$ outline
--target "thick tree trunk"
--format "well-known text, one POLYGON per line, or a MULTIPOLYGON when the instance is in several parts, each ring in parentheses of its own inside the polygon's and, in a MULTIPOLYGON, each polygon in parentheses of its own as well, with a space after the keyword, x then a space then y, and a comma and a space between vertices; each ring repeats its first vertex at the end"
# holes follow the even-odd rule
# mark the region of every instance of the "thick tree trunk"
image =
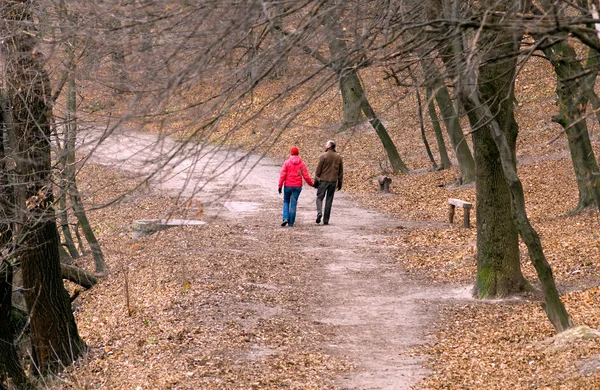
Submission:
MULTIPOLYGON (((476 196, 477 234, 477 259, 478 269, 475 290, 476 295, 481 298, 506 296, 523 291, 528 285, 521 272, 518 242, 518 234, 513 212, 506 212, 512 209, 511 193, 504 175, 499 152, 490 130, 490 122, 481 122, 473 107, 466 107, 472 128, 477 176, 476 196)), ((509 146, 513 161, 516 154, 516 143, 518 127, 513 114, 514 101, 513 86, 517 57, 510 55, 518 49, 519 40, 511 35, 491 34, 483 33, 482 38, 484 48, 490 51, 487 57, 483 59, 484 65, 479 68, 478 90, 484 102, 488 102, 494 115, 494 119, 502 130, 509 146)))
MULTIPOLYGON (((26 233, 31 237, 24 241, 28 247, 36 245, 37 249, 28 249, 23 251, 22 262, 23 281, 26 301, 30 317, 30 333, 32 349, 32 359, 35 366, 42 374, 59 371, 69 365, 79 357, 85 348, 83 341, 79 338, 68 295, 63 286, 58 250, 58 236, 56 226, 53 221, 46 221, 35 226, 26 233)), ((36 213, 32 213, 32 217, 41 216, 36 213)))
MULTIPOLYGON (((517 53, 521 37, 483 30, 478 45, 487 55, 482 60, 483 64, 479 69, 481 80, 477 80, 476 74, 477 70, 473 67, 468 68, 462 60, 457 60, 457 67, 461 73, 460 96, 468 106, 473 120, 486 125, 476 131, 490 131, 499 153, 502 170, 512 197, 512 209, 515 216, 520 234, 527 246, 531 260, 540 280, 546 303, 545 309, 550 321, 558 332, 568 329, 572 324, 568 314, 561 301, 552 275, 552 271, 544 256, 539 237, 530 224, 526 212, 522 185, 517 174, 513 135, 515 127, 511 124, 514 120, 512 109, 513 105, 512 90, 515 62, 507 59, 516 56, 507 54, 517 53), (503 84, 505 93, 493 94, 498 82, 503 84), (491 107, 487 102, 494 102, 491 107)), ((462 49, 460 41, 455 40, 455 53, 460 53, 462 49)))
POLYGON ((486 121, 490 120, 492 124, 492 130, 495 142, 500 152, 502 163, 503 171, 510 188, 520 233, 523 240, 527 246, 529 255, 542 286, 542 290, 545 300, 544 309, 550 321, 557 332, 561 332, 574 326, 561 300, 560 295, 556 287, 551 267, 545 257, 539 236, 529 222, 526 212, 523 188, 515 168, 516 161, 511 153, 511 149, 499 125, 494 119, 488 107, 483 105, 479 105, 480 118, 486 121))
POLYGON ((20 253, 26 304, 29 312, 32 362, 37 371, 43 374, 61 369, 69 365, 81 355, 85 346, 78 333, 68 296, 64 288, 60 268, 58 231, 52 206, 54 202, 51 178, 51 157, 49 117, 51 113, 45 104, 44 71, 39 53, 33 54, 37 43, 37 33, 31 30, 34 25, 29 1, 13 2, 4 11, 4 19, 12 22, 7 25, 14 29, 2 45, 5 62, 8 91, 13 117, 13 123, 17 147, 14 151, 17 172, 21 175, 25 188, 26 200, 22 206, 24 224, 16 241, 21 243, 20 253))
MULTIPOLYGON (((512 209, 510 192, 502 170, 499 153, 487 126, 478 129, 473 132, 473 141, 477 171, 476 199, 477 239, 477 278, 473 293, 480 298, 489 298, 502 297, 523 291, 527 285, 520 268, 520 258, 518 244, 518 234, 512 212, 506 212, 512 209)), ((472 123, 477 123, 477 119, 470 113, 469 118, 472 123)))
POLYGON ((451 167, 452 165, 448 155, 440 124, 435 107, 435 103, 432 97, 432 91, 429 86, 426 90, 426 95, 428 107, 428 111, 432 124, 436 138, 437 143, 440 156, 441 165, 442 169, 446 169, 451 167))
POLYGON ((363 99, 366 99, 362 86, 359 79, 354 71, 352 71, 346 74, 339 74, 339 84, 342 97, 344 127, 352 127, 364 121, 365 119, 362 110, 363 99))

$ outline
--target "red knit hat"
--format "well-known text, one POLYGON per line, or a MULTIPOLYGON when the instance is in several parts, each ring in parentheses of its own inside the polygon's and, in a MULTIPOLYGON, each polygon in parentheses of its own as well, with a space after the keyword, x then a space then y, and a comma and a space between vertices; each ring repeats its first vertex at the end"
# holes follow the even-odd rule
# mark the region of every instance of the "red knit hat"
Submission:
POLYGON ((293 155, 299 155, 299 149, 296 147, 292 147, 290 151, 290 154, 293 155))

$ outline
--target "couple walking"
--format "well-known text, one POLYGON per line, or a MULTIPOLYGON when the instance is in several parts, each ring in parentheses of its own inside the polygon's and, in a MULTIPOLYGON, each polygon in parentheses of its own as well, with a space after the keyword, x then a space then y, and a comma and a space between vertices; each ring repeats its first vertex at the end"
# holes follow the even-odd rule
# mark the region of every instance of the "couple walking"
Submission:
POLYGON ((314 183, 310 178, 305 164, 299 156, 299 151, 297 147, 292 147, 290 151, 291 156, 284 164, 281 170, 280 175, 278 189, 279 193, 282 194, 282 186, 284 195, 283 202, 283 218, 281 226, 294 226, 297 204, 300 193, 302 189, 302 178, 311 186, 317 188, 316 206, 317 210, 317 214, 316 223, 319 224, 322 219, 324 225, 328 225, 335 190, 341 190, 343 177, 343 164, 341 156, 335 151, 336 143, 331 140, 326 142, 325 151, 319 156, 315 175, 314 183), (325 198, 325 202, 324 215, 322 204, 325 198))

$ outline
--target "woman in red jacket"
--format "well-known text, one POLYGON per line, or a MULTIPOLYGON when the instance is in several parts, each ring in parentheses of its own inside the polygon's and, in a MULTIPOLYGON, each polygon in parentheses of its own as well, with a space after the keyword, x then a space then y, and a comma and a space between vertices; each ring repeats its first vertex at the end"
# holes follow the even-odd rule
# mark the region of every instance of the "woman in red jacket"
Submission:
POLYGON ((284 185, 283 212, 283 218, 281 226, 285 226, 289 224, 290 228, 294 226, 296 214, 296 209, 299 196, 302 189, 302 178, 312 187, 314 184, 309 175, 305 164, 299 156, 299 151, 297 147, 292 147, 290 151, 291 156, 284 164, 281 170, 280 175, 278 189, 279 193, 282 194, 282 188, 284 185))

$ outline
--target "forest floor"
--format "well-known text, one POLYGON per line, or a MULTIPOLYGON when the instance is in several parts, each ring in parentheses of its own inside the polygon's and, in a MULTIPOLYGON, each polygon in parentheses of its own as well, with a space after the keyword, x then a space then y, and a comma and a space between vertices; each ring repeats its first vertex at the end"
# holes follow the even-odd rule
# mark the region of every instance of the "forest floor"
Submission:
MULTIPOLYGON (((330 226, 315 225, 315 190, 306 186, 301 194, 296 227, 281 228, 281 197, 277 194, 276 183, 281 161, 248 158, 252 170, 230 170, 201 185, 203 191, 190 202, 193 188, 207 173, 191 174, 189 183, 181 177, 202 164, 182 159, 146 185, 136 188, 140 175, 153 159, 153 134, 125 132, 110 140, 80 173, 80 186, 90 206, 104 205, 130 189, 129 195, 116 204, 89 212, 112 272, 74 302, 80 333, 90 347, 90 353, 62 375, 57 385, 62 388, 157 389, 265 389, 384 389, 511 388, 591 389, 599 383, 600 342, 595 338, 559 344, 535 294, 507 300, 477 301, 470 294, 475 267, 475 231, 446 223, 446 199, 453 196, 474 202, 474 188, 449 186, 457 170, 411 173, 406 179, 394 178, 392 195, 370 192, 336 193, 330 226), (138 240, 132 240, 131 223, 137 219, 165 218, 203 219, 207 225, 172 228, 138 240), (219 196, 235 181, 238 185, 224 197, 219 196)), ((600 223, 594 212, 565 217, 565 208, 573 198, 572 188, 568 194, 554 194, 565 202, 554 202, 536 196, 528 203, 574 323, 600 327, 600 293, 596 273, 600 261, 597 231, 600 223)), ((528 197, 533 190, 543 192, 570 172, 568 162, 556 144, 556 149, 522 167, 528 197), (541 184, 529 180, 547 169, 556 173, 541 184)), ((536 280, 522 246, 524 274, 532 281, 536 280)), ((77 263, 88 270, 92 263, 88 254, 77 263)), ((213 153, 213 162, 237 156, 213 153)))

